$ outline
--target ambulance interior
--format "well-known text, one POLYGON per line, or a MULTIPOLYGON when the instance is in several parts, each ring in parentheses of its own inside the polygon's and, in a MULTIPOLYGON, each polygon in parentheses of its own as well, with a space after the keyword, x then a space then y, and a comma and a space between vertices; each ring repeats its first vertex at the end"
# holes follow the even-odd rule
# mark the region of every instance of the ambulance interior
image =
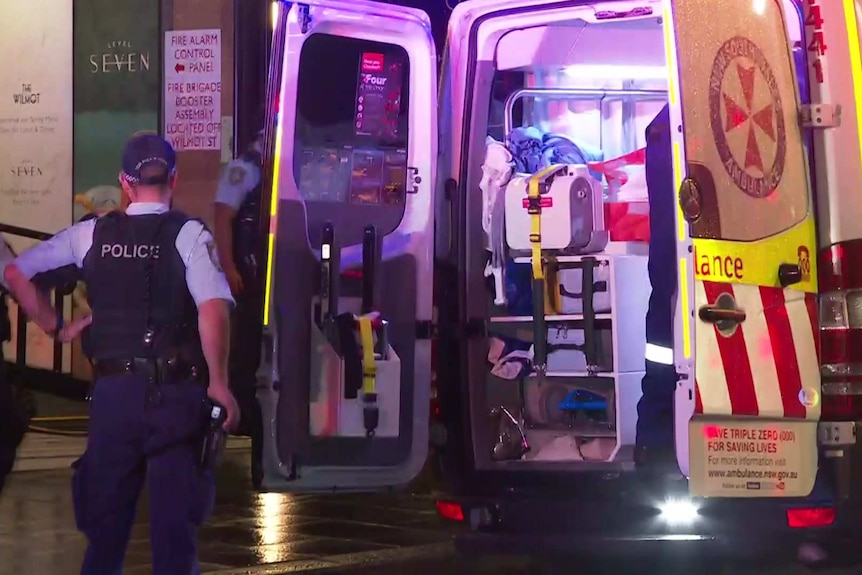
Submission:
MULTIPOLYGON (((651 294, 647 265, 676 278, 673 213, 654 216, 669 224, 657 232, 671 237, 651 237, 648 192, 657 195, 655 203, 676 210, 669 133, 647 140, 645 131, 653 121, 669 130, 669 120, 658 118, 668 102, 668 80, 663 23, 657 15, 598 20, 592 7, 581 7, 589 16, 560 23, 516 29, 504 34, 496 44, 487 136, 481 163, 481 210, 474 204, 468 208, 471 243, 468 258, 485 258, 468 281, 468 294, 484 290, 489 328, 487 346, 470 351, 471 380, 470 397, 476 467, 487 469, 569 469, 582 471, 631 468, 647 346, 645 324, 651 294), (543 206, 542 241, 549 264, 545 268, 545 333, 534 323, 530 263, 530 217, 526 210, 527 178, 553 164, 568 164, 567 172, 555 178, 543 206), (538 378, 533 363, 535 338, 545 335, 547 347, 546 376, 538 378), (647 189, 645 156, 663 164, 647 189), (655 262, 650 262, 650 240, 672 248, 660 250, 655 262)), ((787 0, 784 8, 799 71, 805 71, 797 9, 787 0)), ((673 364, 673 349, 651 346, 652 361, 673 364)))

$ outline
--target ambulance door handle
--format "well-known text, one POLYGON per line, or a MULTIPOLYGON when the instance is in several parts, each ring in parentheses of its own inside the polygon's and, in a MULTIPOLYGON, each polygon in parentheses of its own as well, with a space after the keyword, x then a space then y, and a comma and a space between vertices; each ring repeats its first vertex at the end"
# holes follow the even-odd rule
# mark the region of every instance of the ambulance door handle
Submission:
POLYGON ((740 309, 730 309, 722 307, 706 305, 699 308, 699 317, 701 321, 714 324, 727 322, 728 323, 737 324, 745 321, 746 317, 745 311, 740 309))
POLYGON ((783 263, 779 266, 778 275, 779 282, 782 287, 787 287, 802 282, 803 278, 802 270, 798 264, 783 263))

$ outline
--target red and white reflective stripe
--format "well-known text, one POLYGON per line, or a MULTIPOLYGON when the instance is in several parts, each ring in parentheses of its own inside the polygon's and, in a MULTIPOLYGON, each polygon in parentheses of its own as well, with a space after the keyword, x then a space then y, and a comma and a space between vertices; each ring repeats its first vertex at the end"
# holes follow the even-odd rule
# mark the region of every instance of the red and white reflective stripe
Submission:
POLYGON ((816 388, 820 377, 816 343, 817 339, 816 299, 814 295, 779 288, 695 281, 695 309, 714 303, 720 295, 725 293, 734 297, 737 307, 746 311, 746 318, 730 337, 719 333, 716 327, 699 321, 696 340, 696 413, 719 415, 739 415, 807 419, 819 419, 819 405, 807 406, 802 402, 803 389, 816 388))

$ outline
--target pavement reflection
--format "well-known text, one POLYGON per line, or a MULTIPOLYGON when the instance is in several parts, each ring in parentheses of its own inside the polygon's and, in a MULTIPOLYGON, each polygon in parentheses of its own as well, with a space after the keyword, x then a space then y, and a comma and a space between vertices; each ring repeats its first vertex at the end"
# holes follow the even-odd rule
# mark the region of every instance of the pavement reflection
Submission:
MULTIPOLYGON (((788 550, 788 563, 779 566, 696 560, 683 563, 679 556, 661 555, 637 562, 626 562, 610 557, 598 562, 575 558, 560 560, 510 557, 458 558, 453 548, 451 526, 438 520, 427 484, 418 483, 411 492, 374 495, 314 495, 260 494, 251 490, 247 469, 247 452, 231 453, 220 472, 218 498, 214 515, 201 531, 200 554, 203 572, 225 575, 275 575, 300 572, 354 575, 558 575, 564 574, 591 575, 799 575, 810 572, 791 562, 796 550, 788 550)), ((0 502, 0 575, 77 575, 86 542, 75 528, 69 487, 70 471, 64 470, 15 473, 0 502)), ((129 575, 151 574, 147 502, 143 499, 138 519, 132 535, 124 574, 129 575)), ((857 575, 861 570, 853 568, 821 571, 829 575, 857 575)))
MULTIPOLYGON (((213 516, 201 531, 200 554, 203 572, 250 567, 289 561, 317 563, 325 567, 327 557, 382 551, 448 541, 449 534, 436 515, 429 495, 411 492, 388 495, 314 495, 260 494, 251 490, 246 464, 247 453, 230 454, 221 469, 216 508, 213 516)), ((70 471, 64 470, 14 473, 0 501, 0 575, 67 575, 77 574, 86 543, 75 527, 69 485, 70 471)), ((128 550, 125 574, 151 573, 147 501, 143 498, 128 550)))

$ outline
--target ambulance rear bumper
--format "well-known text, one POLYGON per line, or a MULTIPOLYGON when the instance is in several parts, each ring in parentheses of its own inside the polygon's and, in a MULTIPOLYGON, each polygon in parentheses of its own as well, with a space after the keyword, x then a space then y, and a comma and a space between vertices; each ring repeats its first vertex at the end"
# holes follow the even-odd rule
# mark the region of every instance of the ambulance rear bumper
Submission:
POLYGON ((679 559, 709 556, 717 558, 782 557, 787 558, 788 554, 793 554, 798 545, 808 540, 798 536, 772 537, 765 540, 762 536, 753 541, 751 537, 724 535, 651 536, 647 535, 636 535, 620 536, 577 533, 540 536, 497 535, 477 533, 456 536, 455 543, 459 553, 466 555, 497 555, 502 554, 540 556, 561 556, 576 555, 580 557, 595 558, 607 557, 626 558, 669 556, 679 559))
POLYGON ((534 530, 507 530, 465 532, 456 536, 455 542, 459 552, 466 554, 567 555, 606 557, 624 556, 629 557, 664 555, 701 557, 705 555, 721 558, 793 558, 800 543, 817 542, 841 552, 846 544, 858 541, 862 533, 858 516, 850 510, 838 510, 835 522, 831 525, 819 528, 795 529, 787 526, 787 507, 802 507, 801 502, 790 506, 770 502, 766 505, 755 505, 756 509, 743 510, 741 506, 731 505, 722 510, 716 505, 704 510, 700 523, 687 529, 668 529, 660 524, 656 518, 640 519, 633 524, 575 529, 563 532, 539 533, 534 530))
POLYGON ((708 554, 721 557, 778 556, 785 558, 795 553, 798 545, 805 542, 818 542, 837 554, 862 555, 858 543, 862 538, 862 442, 857 442, 856 434, 862 422, 819 423, 820 462, 814 489, 807 498, 710 499, 698 501, 698 517, 687 525, 669 525, 661 516, 662 501, 686 496, 686 489, 639 491, 620 486, 601 493, 587 493, 574 477, 563 491, 557 486, 532 490, 492 489, 485 483, 484 496, 466 496, 453 498, 463 507, 464 524, 472 526, 456 536, 456 545, 461 552, 471 554, 566 554, 610 556, 617 555, 648 555, 660 552, 708 554), (834 518, 825 523, 793 526, 790 517, 794 510, 834 511, 834 518), (475 517, 486 517, 485 525, 477 524, 475 517))
POLYGON ((460 500, 466 521, 473 528, 456 536, 456 545, 460 552, 468 554, 498 554, 608 556, 647 556, 661 553, 709 555, 719 557, 793 557, 799 544, 806 542, 820 543, 841 555, 857 546, 862 536, 862 487, 839 496, 838 484, 862 486, 862 449, 850 447, 839 469, 822 464, 814 490, 809 497, 788 499, 711 499, 694 502, 698 508, 697 516, 687 524, 670 524, 661 511, 663 497, 641 497, 629 500, 569 497, 563 498, 533 497, 460 500), (816 526, 791 526, 790 515, 794 510, 834 510, 834 519, 816 526), (494 519, 483 526, 476 525, 477 510, 494 519))

